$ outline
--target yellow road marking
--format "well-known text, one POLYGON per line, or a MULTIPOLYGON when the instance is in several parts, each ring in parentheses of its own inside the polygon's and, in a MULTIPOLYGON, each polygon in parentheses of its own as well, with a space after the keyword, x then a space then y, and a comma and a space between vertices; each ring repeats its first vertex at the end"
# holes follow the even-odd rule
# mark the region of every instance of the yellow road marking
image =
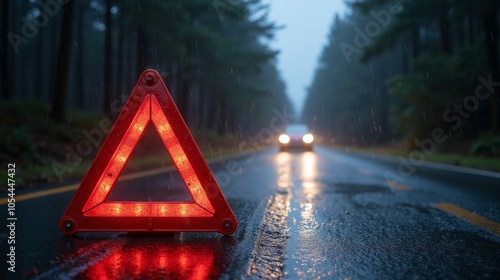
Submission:
POLYGON ((393 181, 389 181, 391 182, 388 182, 388 185, 398 190, 407 191, 411 190, 409 189, 411 188, 405 185, 403 185, 393 181))
POLYGON ((492 232, 500 236, 500 223, 494 221, 461 208, 455 205, 448 203, 438 203, 433 206, 443 211, 465 220, 473 224, 483 228, 492 232))
MULTIPOLYGON (((46 196, 70 191, 75 190, 79 187, 79 184, 73 184, 57 188, 41 191, 26 194, 22 195, 16 195, 15 198, 16 202, 46 196)), ((148 176, 156 175, 165 172, 170 172, 176 169, 175 166, 170 166, 139 172, 133 173, 121 176, 117 181, 123 181, 135 179, 143 177, 148 176)), ((253 153, 254 152, 245 152, 235 155, 229 155, 221 157, 217 157, 206 159, 207 164, 210 164, 231 159, 242 155, 253 153)), ((0 198, 0 205, 8 204, 8 197, 6 198, 0 198)))
POLYGON ((361 168, 356 170, 360 171, 359 172, 365 175, 369 176, 373 175, 373 171, 372 173, 371 171, 366 169, 361 168))
MULTIPOLYGON (((75 190, 78 188, 79 184, 71 184, 73 185, 69 185, 57 188, 41 191, 39 191, 22 195, 17 195, 14 197, 16 202, 40 197, 70 191, 75 190)), ((4 198, 0 199, 0 205, 7 204, 8 202, 8 198, 4 198)))
MULTIPOLYGON (((34 192, 22 195, 15 195, 15 201, 17 202, 37 198, 50 195, 71 191, 75 190, 80 186, 79 182, 78 184, 74 184, 52 189, 41 191, 34 192)), ((148 176, 156 175, 165 172, 169 172, 175 170, 175 166, 169 166, 171 167, 166 167, 139 172, 129 174, 121 176, 117 181, 123 181, 130 180, 143 177, 148 176)), ((8 204, 8 197, 6 198, 0 198, 0 205, 8 204)))

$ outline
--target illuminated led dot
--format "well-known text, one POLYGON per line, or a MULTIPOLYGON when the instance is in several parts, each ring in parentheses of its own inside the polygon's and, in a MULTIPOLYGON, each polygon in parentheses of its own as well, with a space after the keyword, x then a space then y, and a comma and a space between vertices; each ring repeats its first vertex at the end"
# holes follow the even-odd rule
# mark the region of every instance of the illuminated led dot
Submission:
POLYGON ((117 162, 125 162, 126 161, 126 157, 122 155, 118 155, 116 159, 117 162))
POLYGON ((143 209, 141 205, 139 205, 135 207, 135 211, 134 211, 136 215, 138 215, 142 214, 143 209))
POLYGON ((118 205, 114 207, 112 212, 114 213, 112 214, 119 215, 122 213, 121 205, 118 205))
POLYGON ((187 214, 187 210, 185 206, 183 204, 180 209, 180 212, 182 216, 186 216, 187 214))
POLYGON ((135 131, 139 131, 139 132, 144 130, 144 126, 141 124, 135 124, 133 128, 134 128, 135 131))
POLYGON ((163 124, 165 125, 160 125, 158 128, 159 132, 162 133, 171 133, 171 127, 167 124, 163 124))

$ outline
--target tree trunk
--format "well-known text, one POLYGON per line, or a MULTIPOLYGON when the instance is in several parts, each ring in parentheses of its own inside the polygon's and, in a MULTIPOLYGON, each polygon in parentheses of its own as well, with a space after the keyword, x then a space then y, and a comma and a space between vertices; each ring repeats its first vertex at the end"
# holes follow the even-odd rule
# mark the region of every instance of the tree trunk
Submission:
POLYGON ((120 3, 120 7, 119 22, 120 20, 119 29, 119 36, 118 40, 119 44, 118 49, 117 68, 117 72, 116 76, 117 76, 116 92, 118 99, 123 93, 123 71, 124 65, 123 61, 124 61, 123 57, 124 49, 124 25, 125 27, 124 20, 125 16, 123 12, 123 3, 120 3))
POLYGON ((179 108, 180 112, 184 119, 185 123, 189 126, 189 105, 191 86, 190 82, 186 76, 183 72, 182 79, 181 93, 179 97, 179 108))
MULTIPOLYGON (((500 81, 499 76, 498 62, 497 39, 497 5, 495 1, 490 1, 489 4, 490 4, 483 17, 484 32, 485 36, 486 57, 489 74, 492 75, 492 80, 496 82, 500 81)), ((492 92, 491 101, 491 131, 494 133, 499 133, 500 129, 499 116, 500 118, 499 109, 500 96, 498 91, 492 92)))
POLYGON ((2 20, 1 18, 2 27, 0 41, 0 71, 1 91, 0 99, 5 100, 11 100, 10 83, 10 79, 8 71, 8 54, 9 42, 8 38, 9 26, 8 27, 9 20, 9 16, 10 0, 3 0, 2 11, 2 20))
POLYGON ((458 46, 462 47, 463 46, 465 45, 465 38, 466 36, 464 26, 466 23, 465 19, 459 19, 455 22, 457 22, 456 27, 457 25, 456 33, 457 31, 457 40, 458 46))
POLYGON ((471 12, 468 16, 468 36, 469 44, 473 45, 475 42, 475 28, 474 24, 475 20, 474 16, 471 12))
POLYGON ((417 58, 420 54, 420 41, 419 28, 417 25, 412 31, 412 56, 413 58, 417 58))
POLYGON ((218 133, 219 135, 223 135, 227 132, 226 125, 227 127, 226 119, 227 121, 226 103, 227 103, 225 98, 223 97, 219 97, 220 102, 219 103, 220 105, 218 109, 219 112, 218 117, 218 123, 217 121, 218 127, 218 133))
MULTIPOLYGON (((214 94, 211 94, 208 99, 207 102, 209 107, 208 108, 207 131, 208 130, 210 130, 215 129, 218 122, 218 101, 219 97, 214 94)), ((212 92, 216 92, 215 88, 212 92)))
POLYGON ((46 75, 48 83, 47 86, 47 100, 50 100, 52 98, 55 91, 58 78, 57 79, 58 71, 58 63, 57 59, 59 54, 58 47, 61 41, 59 29, 61 28, 59 22, 54 22, 48 25, 47 37, 46 43, 47 41, 47 48, 49 60, 48 58, 47 62, 46 69, 49 69, 47 75, 46 75))
POLYGON ((36 67, 34 93, 35 98, 39 100, 43 100, 43 88, 42 83, 44 72, 43 58, 44 42, 44 34, 43 28, 39 28, 38 39, 38 45, 36 53, 36 67))
POLYGON ((111 28, 112 30, 111 0, 106 0, 106 8, 105 23, 106 27, 105 32, 105 45, 104 78, 104 90, 103 111, 105 115, 110 116, 111 112, 110 102, 111 104, 112 80, 112 37, 111 28))
POLYGON ((142 24, 141 22, 138 26, 137 33, 137 58, 136 56, 137 62, 137 71, 136 75, 137 75, 136 79, 138 78, 141 73, 145 70, 147 63, 147 45, 145 35, 142 24))
POLYGON ((197 125, 199 129, 204 130, 206 126, 205 124, 205 120, 206 116, 205 111, 206 106, 205 95, 207 92, 203 87, 198 90, 198 92, 199 100, 198 100, 197 119, 197 125))
POLYGON ((216 121, 217 115, 217 110, 215 106, 215 94, 212 93, 216 90, 210 89, 211 94, 207 96, 207 101, 206 99, 207 107, 207 115, 206 126, 207 130, 211 130, 215 128, 216 121))
POLYGON ((446 2, 441 5, 439 18, 440 32, 441 45, 442 51, 448 54, 451 54, 452 52, 450 41, 450 23, 449 23, 447 15, 448 11, 448 6, 446 2))
POLYGON ((77 77, 76 77, 78 97, 78 109, 85 109, 85 95, 84 72, 84 33, 83 35, 84 27, 84 18, 85 4, 82 4, 82 2, 78 2, 80 3, 79 8, 77 19, 78 24, 77 35, 78 48, 77 55, 77 77))
POLYGON ((59 54, 57 60, 57 73, 56 77, 57 81, 52 100, 52 105, 50 117, 57 122, 64 122, 66 118, 67 88, 69 80, 70 65, 71 55, 72 37, 74 6, 76 1, 70 1, 63 6, 61 32, 59 48, 59 54))

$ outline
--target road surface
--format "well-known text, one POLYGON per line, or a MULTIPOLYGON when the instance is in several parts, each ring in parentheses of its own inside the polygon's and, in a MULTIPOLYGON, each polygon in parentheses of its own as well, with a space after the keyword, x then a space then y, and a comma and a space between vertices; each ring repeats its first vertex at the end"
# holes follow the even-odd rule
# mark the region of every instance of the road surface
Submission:
MULTIPOLYGON (((317 146, 313 152, 278 152, 277 147, 261 153, 210 164, 239 223, 237 231, 229 238, 217 233, 135 234, 119 233, 80 233, 72 237, 65 236, 58 230, 58 222, 74 193, 75 186, 54 186, 16 194, 15 253, 15 272, 7 271, 8 264, 3 260, 3 274, 8 279, 106 278, 221 279, 247 278, 322 279, 451 278, 500 278, 500 180, 484 182, 478 179, 472 184, 458 183, 446 173, 439 179, 416 175, 405 178, 404 182, 392 183, 386 180, 387 171, 397 174, 397 168, 327 148, 317 146)), ((190 201, 176 172, 156 174, 121 181, 112 191, 108 200, 146 199, 153 200, 190 201)), ((9 232, 4 229, 1 234, 1 253, 5 258, 11 248, 7 243, 9 232)), ((7 206, 3 199, 0 210, 6 218, 7 206)))

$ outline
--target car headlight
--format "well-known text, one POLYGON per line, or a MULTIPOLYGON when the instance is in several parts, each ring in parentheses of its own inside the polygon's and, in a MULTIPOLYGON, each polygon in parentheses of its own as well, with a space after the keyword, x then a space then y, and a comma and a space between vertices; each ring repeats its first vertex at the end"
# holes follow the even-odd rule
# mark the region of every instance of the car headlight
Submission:
POLYGON ((285 144, 289 143, 290 142, 290 138, 289 136, 285 134, 281 134, 279 137, 279 139, 278 139, 280 143, 285 144))
POLYGON ((305 134, 302 139, 304 143, 307 143, 308 144, 313 142, 314 138, 312 134, 305 134))

